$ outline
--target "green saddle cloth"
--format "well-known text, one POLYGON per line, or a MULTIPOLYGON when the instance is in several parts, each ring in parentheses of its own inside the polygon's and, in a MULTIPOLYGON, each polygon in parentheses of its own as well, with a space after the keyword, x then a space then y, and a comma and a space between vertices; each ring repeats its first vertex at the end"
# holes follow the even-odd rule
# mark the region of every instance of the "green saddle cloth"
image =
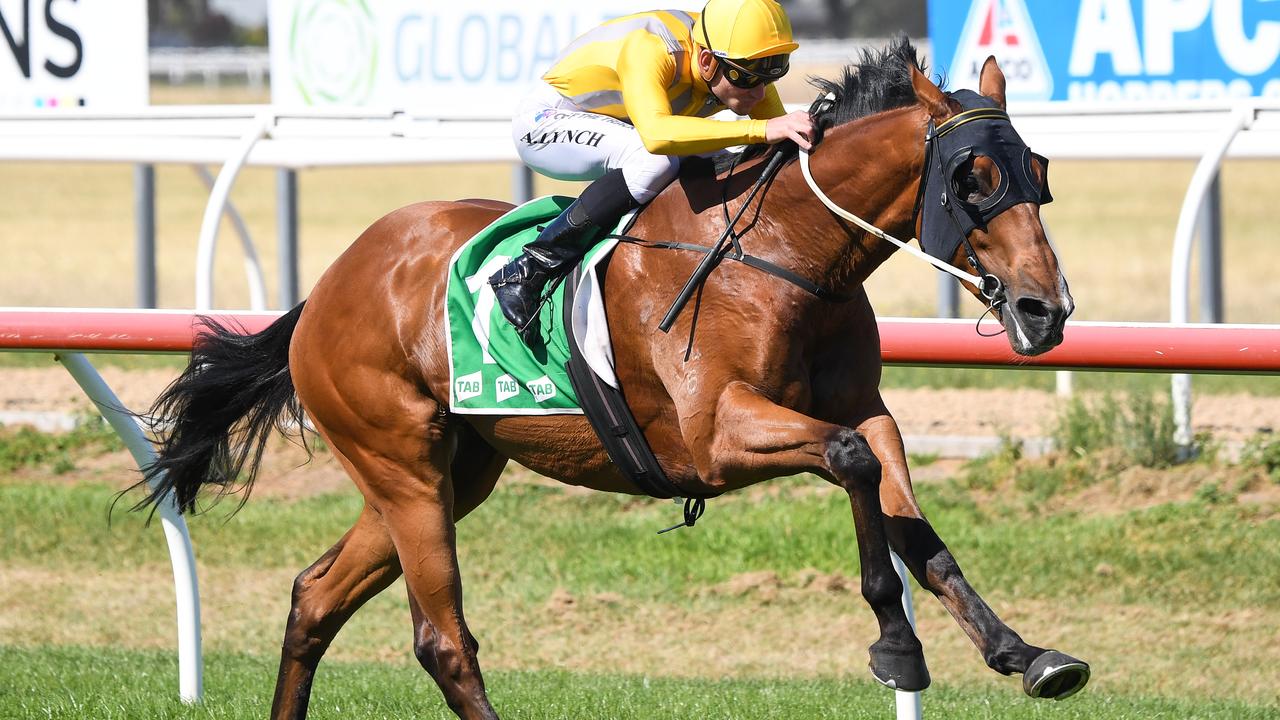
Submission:
MULTIPOLYGON (((540 310, 542 343, 527 347, 499 309, 487 279, 520 253, 525 245, 537 237, 539 230, 567 208, 574 198, 548 195, 525 203, 494 221, 459 249, 450 260, 446 309, 449 334, 449 356, 451 376, 450 405, 453 412, 464 414, 539 415, 552 414, 578 414, 582 412, 565 368, 569 355, 569 339, 564 320, 564 283, 559 283, 540 310)), ((585 255, 584 265, 612 248, 613 242, 597 244, 585 255)))

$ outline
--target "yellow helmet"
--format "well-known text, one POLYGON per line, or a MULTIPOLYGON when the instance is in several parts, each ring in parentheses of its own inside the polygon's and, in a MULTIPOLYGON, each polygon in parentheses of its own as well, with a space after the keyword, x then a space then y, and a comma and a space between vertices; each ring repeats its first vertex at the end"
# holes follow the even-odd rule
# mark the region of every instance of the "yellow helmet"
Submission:
POLYGON ((799 45, 793 41, 791 24, 782 6, 774 0, 709 0, 696 21, 693 30, 693 39, 701 44, 711 44, 708 48, 721 57, 747 60, 792 53, 799 45))

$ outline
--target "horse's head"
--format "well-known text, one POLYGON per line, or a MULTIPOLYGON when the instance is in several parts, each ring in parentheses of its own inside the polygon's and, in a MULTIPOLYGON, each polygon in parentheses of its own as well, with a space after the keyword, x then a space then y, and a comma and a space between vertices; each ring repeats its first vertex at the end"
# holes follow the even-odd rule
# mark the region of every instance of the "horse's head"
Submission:
POLYGON ((1007 332, 1012 349, 1022 355, 1040 355, 1061 343, 1066 320, 1075 306, 1038 213, 1041 205, 1050 201, 1046 159, 1031 152, 1014 129, 1005 111, 1005 78, 994 58, 988 58, 980 74, 980 94, 965 90, 945 93, 913 65, 911 82, 918 102, 929 114, 930 124, 919 198, 918 235, 925 252, 984 279, 981 287, 965 281, 966 288, 985 304, 992 304, 1007 332))

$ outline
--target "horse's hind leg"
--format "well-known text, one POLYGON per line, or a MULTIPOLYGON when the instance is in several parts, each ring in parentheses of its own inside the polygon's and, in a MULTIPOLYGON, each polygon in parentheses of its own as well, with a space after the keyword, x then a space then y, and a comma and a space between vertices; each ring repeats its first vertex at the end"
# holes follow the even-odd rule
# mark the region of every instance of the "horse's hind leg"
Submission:
POLYGON ((417 654, 438 684, 450 708, 460 717, 470 720, 498 718, 488 700, 477 657, 477 646, 465 622, 462 606, 462 585, 456 552, 456 539, 453 515, 454 490, 448 474, 445 443, 437 443, 416 457, 425 459, 397 465, 409 476, 379 498, 404 571, 408 590, 421 612, 420 628, 432 630, 416 644, 417 654))
MULTIPOLYGON (((489 446, 470 425, 459 424, 456 431, 456 448, 450 471, 454 489, 454 521, 459 521, 482 503, 493 490, 508 459, 489 446)), ((438 660, 438 631, 430 621, 411 590, 408 594, 414 629, 414 652, 421 665, 435 679, 441 669, 438 660)), ((467 632, 466 641, 472 654, 478 654, 479 644, 471 634, 467 632)))
POLYGON ((319 661, 343 624, 366 601, 384 589, 400 575, 400 568, 390 536, 376 512, 366 506, 355 524, 344 537, 294 581, 292 604, 282 646, 282 655, 271 715, 276 720, 306 717, 312 681, 319 661))
POLYGON ((453 451, 463 434, 459 421, 448 416, 434 399, 421 393, 414 383, 388 372, 369 377, 341 376, 336 394, 312 396, 313 418, 323 415, 314 408, 320 401, 328 411, 326 426, 332 441, 357 471, 353 474, 370 507, 379 513, 388 531, 413 600, 422 611, 419 626, 431 629, 430 640, 419 652, 430 655, 429 667, 450 708, 463 719, 497 718, 487 698, 474 644, 463 617, 461 579, 456 553, 455 496, 465 505, 474 485, 467 483, 456 494, 451 471, 453 451))
MULTIPOLYGON (((305 717, 313 678, 319 661, 343 624, 359 607, 401 575, 401 564, 390 532, 379 513, 367 504, 352 530, 295 580, 292 605, 284 641, 272 715, 276 719, 305 717)), ((460 481, 452 512, 461 519, 489 496, 507 460, 483 443, 470 427, 459 427, 456 456, 452 470, 460 481)), ((333 452, 362 490, 368 486, 376 465, 354 464, 342 450, 350 441, 325 433, 333 452)), ((411 591, 410 600, 415 629, 415 652, 421 660, 426 643, 419 638, 433 638, 436 632, 422 613, 411 591)), ((470 643, 473 656, 477 649, 473 638, 470 643)))
POLYGON ((1062 653, 1030 645, 1002 621, 967 581, 953 556, 925 518, 914 496, 901 437, 897 424, 881 405, 878 411, 858 425, 859 429, 867 439, 883 468, 880 495, 890 542, 919 583, 938 598, 978 648, 989 667, 1003 674, 1023 673, 1024 690, 1034 697, 1064 698, 1080 690, 1089 681, 1088 665, 1062 653))

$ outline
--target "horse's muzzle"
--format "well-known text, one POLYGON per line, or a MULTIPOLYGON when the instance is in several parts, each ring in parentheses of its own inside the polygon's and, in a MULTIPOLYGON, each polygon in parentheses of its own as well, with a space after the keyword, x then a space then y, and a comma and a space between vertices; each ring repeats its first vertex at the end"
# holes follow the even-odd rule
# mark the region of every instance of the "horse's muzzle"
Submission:
POLYGON ((1073 308, 1068 304, 1064 304, 1056 299, 1052 300, 1028 295, 1012 298, 1006 309, 1003 318, 1012 349, 1021 355, 1032 356, 1042 354, 1061 344, 1066 320, 1073 308))

